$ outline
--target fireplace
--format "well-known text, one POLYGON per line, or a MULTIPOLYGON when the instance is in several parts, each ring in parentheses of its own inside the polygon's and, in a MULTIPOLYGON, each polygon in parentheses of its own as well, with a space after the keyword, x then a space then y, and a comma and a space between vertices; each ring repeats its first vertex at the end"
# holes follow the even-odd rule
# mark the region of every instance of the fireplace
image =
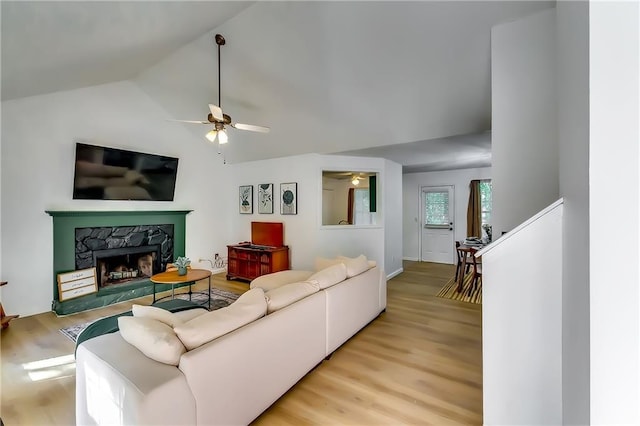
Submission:
POLYGON ((99 291, 108 287, 111 293, 119 286, 141 282, 147 282, 150 276, 165 269, 167 263, 173 260, 173 225, 149 225, 75 228, 75 235, 76 244, 75 255, 76 270, 95 267, 99 291))
POLYGON ((190 210, 160 211, 47 211, 53 218, 54 261, 52 278, 53 290, 52 310, 59 315, 63 315, 101 307, 152 294, 153 286, 147 275, 166 270, 166 264, 173 261, 176 256, 185 256, 186 216, 190 210), (70 299, 60 300, 57 279, 57 274, 96 267, 98 286, 97 292, 70 299))
POLYGON ((97 273, 96 276, 99 289, 114 286, 140 281, 144 282, 150 277, 160 271, 160 262, 161 254, 159 245, 152 246, 143 246, 139 247, 98 250, 93 251, 93 265, 95 265, 97 273))

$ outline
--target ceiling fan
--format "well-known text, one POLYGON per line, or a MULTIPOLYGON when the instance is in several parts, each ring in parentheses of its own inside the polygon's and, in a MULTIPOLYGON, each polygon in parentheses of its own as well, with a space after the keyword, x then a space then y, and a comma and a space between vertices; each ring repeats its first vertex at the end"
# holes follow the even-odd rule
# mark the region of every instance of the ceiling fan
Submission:
POLYGON ((218 95, 219 93, 218 105, 209 104, 209 113, 206 121, 190 120, 172 120, 187 123, 213 125, 213 129, 204 136, 212 143, 217 139, 219 144, 226 144, 228 141, 228 136, 226 132, 226 125, 236 129, 256 132, 267 133, 271 130, 267 127, 248 124, 237 123, 233 122, 230 116, 222 112, 221 105, 221 92, 220 51, 222 45, 225 45, 226 41, 224 37, 220 34, 216 34, 215 41, 218 47, 218 95))

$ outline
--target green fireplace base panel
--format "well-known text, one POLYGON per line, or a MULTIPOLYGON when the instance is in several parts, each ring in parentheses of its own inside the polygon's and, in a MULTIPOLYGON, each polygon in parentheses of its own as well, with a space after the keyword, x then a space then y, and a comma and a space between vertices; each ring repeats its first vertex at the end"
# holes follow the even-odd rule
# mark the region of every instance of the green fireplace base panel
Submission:
POLYGON ((157 225, 172 224, 174 228, 173 254, 174 258, 185 255, 186 216, 192 210, 181 210, 179 211, 47 211, 53 218, 53 239, 54 243, 53 264, 53 293, 52 310, 60 315, 64 315, 97 308, 148 295, 153 293, 153 284, 149 281, 139 282, 119 288, 120 292, 116 294, 110 289, 102 289, 96 293, 60 302, 57 281, 57 274, 75 270, 75 229, 87 227, 157 225))
MULTIPOLYGON (((106 288, 96 293, 64 301, 62 302, 54 299, 52 309, 57 315, 67 315, 84 311, 103 307, 153 294, 153 283, 149 280, 128 284, 122 284, 116 288, 106 288)), ((171 285, 163 284, 156 284, 156 293, 160 293, 165 292, 171 288, 171 285)), ((175 284, 172 289, 176 290, 183 287, 188 287, 189 283, 175 284)), ((168 297, 163 295, 157 299, 168 297)))
POLYGON ((64 301, 53 300, 52 310, 59 315, 66 315, 107 306, 113 304, 153 294, 153 283, 149 282, 140 282, 130 286, 126 289, 122 289, 117 293, 105 291, 92 294, 64 301))

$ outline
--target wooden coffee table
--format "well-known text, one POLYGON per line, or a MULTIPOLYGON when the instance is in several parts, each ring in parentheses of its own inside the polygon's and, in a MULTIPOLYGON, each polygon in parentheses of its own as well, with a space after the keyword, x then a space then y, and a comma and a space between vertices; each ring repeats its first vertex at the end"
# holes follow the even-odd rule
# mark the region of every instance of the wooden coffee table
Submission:
POLYGON ((210 270, 200 269, 188 269, 186 275, 178 275, 178 271, 176 270, 167 271, 153 275, 150 279, 153 283, 153 303, 156 303, 156 284, 160 284, 171 285, 172 299, 174 298, 174 286, 177 284, 182 284, 189 283, 189 300, 191 300, 191 286, 197 281, 208 278, 208 309, 210 309, 211 303, 211 276, 212 274, 210 270))

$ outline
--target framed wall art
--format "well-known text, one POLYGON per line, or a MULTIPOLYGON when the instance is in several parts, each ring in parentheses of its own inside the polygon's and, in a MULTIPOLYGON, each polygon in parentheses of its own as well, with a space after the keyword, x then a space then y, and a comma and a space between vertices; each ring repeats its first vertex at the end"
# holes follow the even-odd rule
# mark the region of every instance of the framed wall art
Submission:
POLYGON ((253 185, 244 185, 239 187, 239 212, 242 214, 253 214, 253 185))
POLYGON ((258 187, 258 213, 265 214, 273 214, 273 184, 259 184, 258 187))
POLYGON ((297 214, 297 183, 281 183, 280 186, 280 211, 282 215, 293 215, 297 214))

